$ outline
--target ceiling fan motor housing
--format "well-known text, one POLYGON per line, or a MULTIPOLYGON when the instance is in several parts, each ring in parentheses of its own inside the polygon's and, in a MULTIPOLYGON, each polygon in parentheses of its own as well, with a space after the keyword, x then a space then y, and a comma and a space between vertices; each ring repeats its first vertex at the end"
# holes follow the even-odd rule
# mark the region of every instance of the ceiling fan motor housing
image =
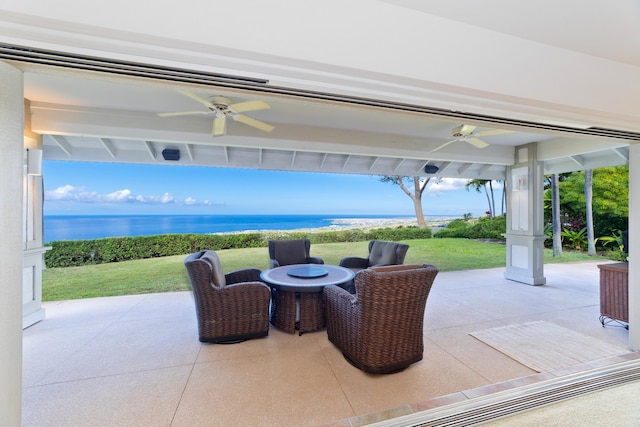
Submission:
POLYGON ((217 106, 227 107, 231 104, 231 100, 229 98, 222 96, 213 96, 211 99, 211 103, 217 106))
POLYGON ((229 107, 231 100, 223 96, 215 96, 211 98, 211 104, 216 108, 208 108, 215 113, 218 118, 223 118, 227 115, 231 114, 232 111, 229 107))

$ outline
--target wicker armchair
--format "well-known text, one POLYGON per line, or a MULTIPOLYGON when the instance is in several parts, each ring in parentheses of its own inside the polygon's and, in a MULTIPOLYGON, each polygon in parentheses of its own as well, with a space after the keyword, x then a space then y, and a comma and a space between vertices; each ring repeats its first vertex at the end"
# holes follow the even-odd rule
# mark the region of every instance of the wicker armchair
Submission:
POLYGON ((324 261, 320 258, 310 256, 310 240, 305 238, 304 239, 292 240, 268 240, 268 249, 270 261, 270 268, 273 268, 281 266, 297 264, 307 264, 311 263, 316 264, 324 264, 324 261))
MULTIPOLYGON (((395 242, 386 241, 372 240, 368 246, 369 254, 367 258, 357 257, 346 257, 341 259, 339 265, 350 269, 356 273, 361 270, 374 266, 395 265, 402 265, 409 247, 408 245, 395 242)), ((340 287, 345 289, 352 294, 356 294, 354 282, 350 282, 340 287)))
POLYGON ((369 254, 367 258, 355 257, 348 257, 341 259, 339 265, 356 271, 373 266, 396 265, 403 264, 409 245, 396 242, 373 240, 368 244, 369 254))
POLYGON ((212 250, 194 253, 188 256, 184 262, 193 292, 198 323, 199 338, 200 342, 225 343, 233 343, 268 335, 269 321, 270 288, 260 281, 260 269, 244 269, 224 274, 217 254, 212 250))
POLYGON ((326 286, 324 291, 328 338, 339 349, 350 363, 366 372, 373 373, 391 373, 400 371, 423 358, 423 324, 426 301, 438 269, 431 265, 404 265, 396 266, 378 267, 362 270, 355 275, 356 296, 337 286, 326 286))

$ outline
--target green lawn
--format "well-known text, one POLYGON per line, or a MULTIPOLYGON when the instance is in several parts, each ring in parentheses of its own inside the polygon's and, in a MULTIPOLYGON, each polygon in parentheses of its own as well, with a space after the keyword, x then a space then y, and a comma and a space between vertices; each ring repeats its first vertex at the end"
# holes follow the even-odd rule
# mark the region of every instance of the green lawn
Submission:
MULTIPOLYGON (((187 277, 183 262, 186 255, 77 267, 57 268, 43 270, 43 300, 48 301, 94 297, 189 290, 187 277)), ((503 267, 505 263, 505 245, 479 242, 465 239, 422 239, 403 241, 411 246, 404 263, 427 263, 436 265, 441 271, 447 271, 503 267)), ((263 270, 269 268, 267 247, 261 248, 233 249, 217 251, 226 272, 247 267, 255 267, 263 270)), ((311 250, 311 255, 323 258, 325 263, 337 265, 342 257, 349 256, 366 256, 368 242, 313 244, 311 250)), ((561 259, 552 258, 550 250, 545 250, 545 263, 604 260, 602 257, 591 257, 579 252, 565 252, 561 259)))

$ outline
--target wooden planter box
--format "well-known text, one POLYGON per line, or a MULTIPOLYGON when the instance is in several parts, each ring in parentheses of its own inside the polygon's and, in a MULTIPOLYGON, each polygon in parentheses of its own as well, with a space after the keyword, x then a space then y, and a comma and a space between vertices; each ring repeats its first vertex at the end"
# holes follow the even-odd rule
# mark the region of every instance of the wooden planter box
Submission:
POLYGON ((628 323, 628 262, 615 263, 598 265, 600 272, 600 309, 601 313, 600 320, 603 326, 613 320, 628 323))

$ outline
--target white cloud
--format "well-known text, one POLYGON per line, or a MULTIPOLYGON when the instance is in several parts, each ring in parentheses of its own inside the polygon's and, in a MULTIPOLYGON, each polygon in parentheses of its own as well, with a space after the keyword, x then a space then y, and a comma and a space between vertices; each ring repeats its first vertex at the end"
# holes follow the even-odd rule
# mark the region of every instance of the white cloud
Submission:
POLYGON ((99 201, 97 199, 103 199, 106 197, 98 195, 100 194, 85 191, 84 187, 75 187, 71 185, 65 185, 45 193, 45 200, 68 201, 91 202, 99 201))
MULTIPOLYGON (((471 187, 467 190, 466 185, 469 181, 469 179, 452 178, 444 178, 438 183, 435 181, 430 182, 425 192, 428 195, 437 197, 446 192, 453 191, 460 191, 465 190, 476 194, 475 188, 471 187)), ((502 191, 504 183, 493 180, 492 185, 494 191, 502 191)), ((480 192, 484 195, 484 190, 481 188, 480 192)), ((486 190, 489 191, 488 185, 486 190)))
POLYGON ((443 178, 440 182, 432 181, 427 186, 426 192, 432 194, 437 194, 448 191, 453 191, 464 190, 468 179, 447 178, 443 178))
MULTIPOLYGON (((424 193, 428 195, 437 196, 444 192, 453 191, 466 190, 465 186, 470 179, 456 178, 442 178, 438 180, 434 178, 429 181, 424 193)), ((415 189, 412 179, 404 182, 412 193, 415 189)), ((498 185, 497 181, 493 181, 494 189, 502 188, 502 185, 498 185)), ((424 178, 421 178, 421 182, 424 182, 424 178)))
POLYGON ((97 195, 98 199, 103 198, 107 202, 118 202, 127 201, 131 200, 131 191, 127 189, 120 190, 101 196, 97 195))
POLYGON ((98 203, 121 204, 125 203, 144 204, 182 204, 190 206, 197 205, 205 205, 210 206, 214 204, 210 201, 200 202, 191 197, 187 197, 183 202, 176 201, 174 197, 168 193, 160 195, 144 196, 146 195, 133 195, 129 189, 118 190, 107 194, 102 194, 95 192, 87 192, 84 187, 75 187, 71 185, 67 185, 45 192, 45 201, 70 201, 82 203, 98 203))
MULTIPOLYGON (((46 192, 45 196, 47 200, 71 200, 71 196, 76 190, 73 186, 69 185, 64 185, 66 186, 55 188, 57 189, 46 192)), ((79 191, 83 189, 78 189, 79 191)))

